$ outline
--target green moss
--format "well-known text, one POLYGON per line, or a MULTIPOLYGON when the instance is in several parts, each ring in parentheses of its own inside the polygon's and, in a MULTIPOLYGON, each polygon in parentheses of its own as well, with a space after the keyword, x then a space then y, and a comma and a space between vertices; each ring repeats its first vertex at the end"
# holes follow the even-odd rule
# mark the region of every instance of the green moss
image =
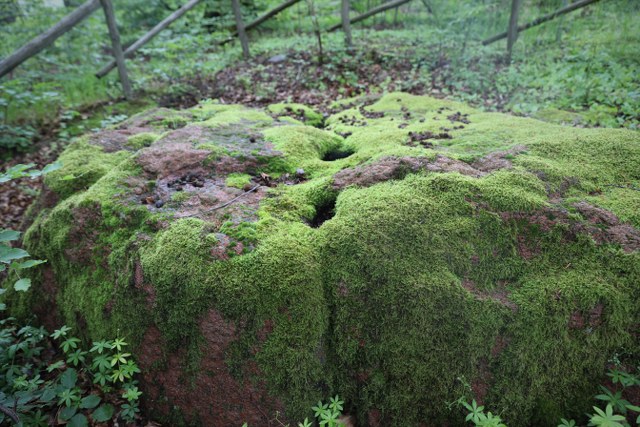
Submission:
POLYGON ((127 142, 127 146, 136 150, 143 149, 141 148, 147 147, 154 143, 159 137, 157 134, 143 132, 132 136, 128 138, 127 142))
POLYGON ((193 116, 196 121, 205 121, 221 113, 226 113, 236 111, 240 111, 244 110, 244 107, 237 105, 222 104, 211 101, 205 101, 195 106, 189 110, 193 116))
POLYGON ((578 180, 580 189, 587 192, 595 191, 606 185, 621 185, 627 183, 637 183, 640 179, 640 145, 637 141, 637 136, 632 132, 622 130, 606 129, 585 129, 578 132, 569 128, 555 128, 559 131, 554 135, 542 135, 529 143, 529 154, 517 158, 516 163, 532 171, 545 173, 546 179, 558 185, 566 178, 572 178, 578 180))
MULTIPOLYGON (((335 308, 332 335, 333 364, 368 377, 362 385, 348 377, 340 379, 336 389, 364 415, 371 409, 383 408, 390 419, 402 419, 406 425, 416 425, 426 419, 446 421, 451 416, 445 406, 429 403, 460 395, 458 377, 499 384, 485 404, 503 411, 504 417, 517 426, 540 414, 535 402, 550 397, 567 413, 575 413, 586 407, 604 369, 607 356, 632 343, 630 305, 623 303, 622 295, 638 297, 638 289, 633 290, 638 265, 631 277, 617 274, 615 265, 585 238, 572 243, 563 242, 562 226, 546 234, 538 234, 529 224, 503 220, 491 211, 475 211, 469 200, 492 200, 496 209, 518 211, 537 207, 541 196, 524 196, 539 193, 539 186, 529 177, 505 173, 502 177, 491 176, 478 180, 447 174, 422 177, 414 176, 364 189, 348 189, 338 196, 336 216, 319 229, 327 240, 322 249, 325 256, 325 282, 335 308), (600 323, 589 330, 572 331, 568 324, 573 311, 589 312, 599 303, 606 307, 600 323), (529 261, 517 255, 518 241, 541 248, 540 255, 529 261), (509 343, 504 353, 492 351, 501 339, 509 343), (477 290, 470 293, 459 285, 465 281, 477 290), (490 375, 477 369, 485 363, 490 367, 490 375), (559 303, 552 295, 562 295, 559 303), (502 291, 500 283, 510 284, 502 291)), ((557 421, 556 413, 548 413, 544 424, 557 421)))
POLYGON ((304 123, 310 126, 319 127, 323 124, 324 119, 323 116, 307 106, 295 103, 280 103, 276 104, 272 104, 267 107, 268 111, 269 111, 277 116, 283 116, 283 118, 292 113, 304 117, 304 123))
POLYGON ((227 319, 238 319, 249 325, 232 350, 233 357, 228 362, 237 376, 254 376, 243 369, 243 361, 255 342, 255 335, 263 326, 265 321, 272 322, 275 326, 273 331, 262 345, 256 359, 271 389, 287 399, 293 414, 304 414, 308 409, 307 402, 320 396, 313 386, 322 379, 321 362, 315 353, 326 325, 327 318, 317 261, 308 239, 306 227, 286 227, 280 234, 263 240, 260 247, 253 253, 224 262, 214 260, 208 252, 210 226, 200 220, 188 219, 175 222, 166 230, 157 236, 149 247, 142 252, 141 259, 144 270, 157 289, 157 308, 154 312, 155 320, 174 347, 200 335, 197 326, 200 316, 212 309, 221 312, 227 319), (174 269, 165 269, 167 263, 178 266, 174 269))
POLYGON ((175 192, 175 193, 171 195, 171 201, 177 204, 183 203, 183 202, 187 200, 193 196, 193 193, 184 191, 179 191, 181 192, 175 192))
POLYGON ((554 108, 547 108, 538 111, 531 116, 537 119, 551 123, 560 124, 564 124, 571 125, 580 124, 584 122, 584 118, 581 114, 575 113, 554 108))
POLYGON ((466 105, 458 102, 437 99, 432 97, 418 96, 399 92, 387 93, 369 107, 365 107, 366 110, 377 112, 401 113, 403 107, 415 115, 422 113, 433 112, 442 109, 451 113, 458 111, 464 114, 475 110, 466 105))
POLYGON ((230 173, 227 177, 225 182, 227 186, 242 189, 245 187, 243 186, 250 184, 252 179, 251 175, 244 173, 230 173))
POLYGON ((176 129, 184 126, 194 117, 187 111, 177 111, 165 108, 153 108, 134 115, 118 126, 121 127, 131 126, 136 127, 140 126, 154 129, 158 131, 158 133, 171 129, 176 129))
POLYGON ((366 94, 368 95, 357 96, 340 99, 332 102, 329 106, 330 109, 338 110, 348 108, 352 105, 364 103, 369 103, 378 99, 382 96, 378 94, 366 94))
POLYGON ((588 201, 596 205, 616 213, 619 218, 623 221, 631 224, 640 229, 640 191, 636 188, 625 186, 608 186, 603 188, 603 192, 597 195, 592 195, 584 198, 588 201))
POLYGON ((282 116, 278 117, 278 119, 279 121, 295 125, 304 125, 304 122, 301 121, 292 117, 286 116, 282 116))
POLYGON ((188 122, 186 118, 180 116, 174 115, 163 119, 161 123, 165 127, 171 129, 178 129, 183 127, 187 125, 188 122))
POLYGON ((24 243, 32 255, 46 259, 53 270, 57 286, 55 295, 41 291, 39 282, 24 296, 18 294, 16 303, 12 307, 13 313, 20 317, 28 316, 33 307, 40 306, 40 310, 50 310, 50 304, 56 304, 65 323, 76 328, 79 335, 88 340, 123 334, 135 341, 140 339, 146 323, 145 312, 134 304, 141 297, 130 294, 126 286, 131 278, 131 247, 135 244, 137 232, 149 232, 147 220, 150 216, 145 208, 138 206, 129 207, 122 204, 122 195, 127 189, 126 179, 141 172, 132 160, 125 160, 108 172, 86 191, 73 194, 50 211, 43 211, 25 234, 24 243))
POLYGON ((547 199, 544 184, 535 175, 525 172, 497 171, 479 182, 479 186, 483 191, 484 199, 495 209, 503 211, 532 211, 547 205, 547 199))
MULTIPOLYGON (((81 328, 89 339, 105 337, 119 329, 137 344, 149 324, 157 326, 166 342, 166 352, 183 349, 190 372, 197 372, 201 358, 209 357, 201 325, 211 316, 221 316, 235 337, 225 352, 225 364, 236 379, 263 385, 286 406, 286 415, 300 420, 322 395, 339 393, 362 420, 373 410, 379 410, 386 425, 408 425, 456 423, 445 404, 466 393, 458 377, 488 390, 483 402, 513 425, 550 425, 561 416, 580 416, 588 407, 610 356, 623 349, 637 361, 640 348, 632 332, 640 320, 640 260, 638 252, 624 252, 618 245, 598 244, 566 223, 583 219, 573 212, 567 221, 556 221, 550 208, 571 210, 573 203, 584 200, 607 209, 637 227, 639 222, 640 138, 636 132, 563 127, 534 120, 477 111, 457 103, 396 93, 382 96, 362 113, 358 105, 328 118, 327 129, 276 124, 262 111, 210 103, 187 113, 212 129, 214 139, 194 145, 212 151, 212 160, 222 155, 256 159, 256 170, 275 174, 304 169, 305 180, 271 188, 259 205, 257 222, 233 222, 224 210, 208 221, 157 214, 132 201, 128 178, 143 173, 128 153, 107 154, 81 141, 62 155, 66 170, 46 178, 67 198, 52 209, 41 212, 24 241, 34 256, 48 259, 59 287, 55 298, 64 321, 81 328), (471 161, 519 144, 525 148, 505 157, 513 165, 473 177, 451 172, 422 171, 365 188, 333 189, 332 176, 340 170, 369 163, 388 156, 447 157, 471 161), (65 189, 63 176, 82 173, 94 160, 101 169, 81 186, 65 189), (432 146, 410 145, 408 132, 447 132, 451 138, 431 139, 432 146), (246 140, 258 131, 273 146, 261 152, 246 140), (153 299, 133 282, 139 270, 153 290, 153 299), (352 150, 352 155, 329 162, 329 152, 352 150), (235 253, 241 243, 246 251, 235 253)), ((37 285, 13 304, 14 313, 27 317, 32 306, 52 304, 37 285)), ((252 178, 246 174, 227 175, 226 185, 242 188, 252 178)), ((178 203, 189 195, 177 192, 172 201, 178 203)))
POLYGON ((309 173, 326 173, 331 170, 337 170, 342 162, 326 162, 322 161, 323 156, 332 150, 342 147, 342 138, 336 135, 326 131, 306 126, 282 126, 266 129, 264 132, 265 139, 274 144, 275 148, 284 153, 286 159, 289 165, 289 172, 293 172, 298 168, 302 168, 309 173))
POLYGON ((66 198, 76 192, 87 189, 99 179, 116 166, 131 155, 129 152, 123 151, 112 153, 108 153, 104 152, 103 148, 98 146, 89 144, 85 139, 81 139, 76 142, 72 143, 59 158, 63 165, 62 168, 45 176, 45 185, 54 192, 61 198, 66 198))
POLYGON ((264 202, 263 214, 268 214, 268 218, 275 218, 288 221, 310 221, 315 215, 317 206, 321 206, 329 201, 335 200, 336 196, 336 192, 331 189, 331 180, 328 178, 311 180, 294 186, 280 186, 271 193, 275 196, 268 199, 264 202))
POLYGON ((247 108, 243 109, 235 108, 228 108, 222 109, 210 118, 202 122, 202 126, 213 127, 213 128, 241 123, 248 123, 253 124, 257 127, 262 126, 266 126, 272 123, 273 119, 267 114, 261 111, 247 108))

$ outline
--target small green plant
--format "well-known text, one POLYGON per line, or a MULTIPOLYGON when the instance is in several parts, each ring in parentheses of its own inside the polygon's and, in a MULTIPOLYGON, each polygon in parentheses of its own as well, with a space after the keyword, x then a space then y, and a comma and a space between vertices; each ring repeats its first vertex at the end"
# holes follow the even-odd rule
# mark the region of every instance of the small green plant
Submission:
POLYGON ((613 413, 613 408, 611 404, 607 404, 605 411, 597 407, 593 407, 596 413, 591 416, 588 426, 609 427, 624 427, 628 425, 625 417, 621 415, 617 415, 613 413))
POLYGON ((589 422, 589 426, 609 427, 628 426, 627 417, 630 411, 639 414, 635 420, 636 425, 640 425, 640 406, 634 405, 622 397, 627 388, 640 386, 640 378, 638 375, 624 371, 618 367, 614 368, 607 373, 617 390, 612 391, 605 387, 601 386, 602 393, 595 396, 595 399, 605 402, 606 406, 604 410, 594 406, 595 413, 591 415, 589 422))
MULTIPOLYGON (((640 407, 631 403, 623 397, 625 390, 630 387, 640 386, 640 376, 616 368, 610 370, 607 374, 616 388, 613 392, 604 386, 600 386, 602 393, 595 396, 596 400, 607 402, 604 409, 594 406, 594 413, 588 415, 588 426, 603 427, 630 427, 628 420, 629 412, 640 413, 640 407)), ((472 422, 475 426, 490 427, 506 427, 500 417, 489 412, 485 412, 485 407, 477 404, 475 399, 468 403, 467 398, 462 396, 450 406, 462 406, 466 411, 465 422, 472 422)), ((562 418, 557 427, 576 427, 576 420, 562 418)), ((640 426, 640 414, 635 419, 635 424, 640 426)), ((464 384, 468 388, 468 384, 464 384)))
MULTIPOLYGON (((319 426, 336 427, 342 425, 339 420, 342 413, 344 403, 337 394, 335 397, 331 397, 329 403, 324 404, 320 402, 314 407, 312 409, 316 418, 319 422, 319 426)), ((305 419, 305 423, 308 423, 307 419, 305 419)), ((308 427, 304 424, 301 424, 305 427, 308 427)))
MULTIPOLYGON (((16 280, 13 285, 13 290, 21 292, 25 292, 31 287, 31 279, 21 277, 21 271, 46 262, 42 260, 28 259, 30 256, 28 252, 23 249, 13 247, 11 243, 20 239, 20 233, 16 231, 8 229, 0 229, 0 272, 7 271, 9 277, 14 276, 16 280)), ((46 166, 41 170, 34 169, 35 164, 29 164, 25 165, 21 164, 13 166, 0 174, 0 184, 12 180, 26 177, 35 178, 58 169, 62 166, 60 162, 56 162, 46 166)), ((5 310, 5 304, 0 303, 0 311, 5 310)), ((0 296, 7 290, 0 288, 0 296)))
POLYGON ((55 424, 73 426, 88 426, 90 419, 98 424, 119 417, 127 422, 135 422, 139 409, 139 399, 141 395, 134 377, 140 370, 125 349, 128 343, 119 338, 112 341, 97 341, 88 351, 82 348, 80 339, 69 335, 71 328, 63 326, 49 335, 44 329, 27 326, 18 328, 13 318, 0 321, 0 349, 0 406, 4 409, 0 415, 0 424, 7 415, 18 425, 50 425, 55 417, 55 424), (53 350, 57 347, 56 357, 48 362, 43 361, 46 348, 53 350), (123 399, 127 402, 121 404, 118 412, 117 405, 123 399))
POLYGON ((484 413, 484 406, 478 405, 474 398, 470 404, 463 398, 462 398, 457 402, 469 412, 465 417, 465 421, 473 423, 476 427, 506 427, 501 418, 497 415, 495 415, 490 412, 484 413))
MULTIPOLYGON (((340 427, 346 425, 341 420, 342 412, 344 403, 337 394, 335 397, 331 397, 328 403, 324 403, 320 400, 317 405, 311 408, 314 412, 314 416, 317 422, 320 427, 340 427)), ((313 420, 309 420, 309 418, 305 418, 302 422, 298 422, 297 427, 312 427, 315 425, 313 420)), ((241 427, 249 427, 248 423, 244 423, 241 427)))
POLYGON ((573 420, 567 420, 563 418, 561 418, 561 421, 558 427, 575 427, 576 425, 575 421, 573 420))

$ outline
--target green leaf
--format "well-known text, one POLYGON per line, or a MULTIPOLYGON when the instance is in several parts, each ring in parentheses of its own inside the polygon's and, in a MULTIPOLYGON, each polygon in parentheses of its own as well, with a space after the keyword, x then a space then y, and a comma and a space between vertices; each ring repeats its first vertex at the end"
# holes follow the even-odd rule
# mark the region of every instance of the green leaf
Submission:
POLYGON ((68 424, 67 425, 67 426, 72 427, 86 427, 88 426, 88 422, 87 418, 83 414, 79 413, 74 416, 74 417, 70 419, 68 424))
POLYGON ((20 236, 20 232, 19 232, 12 230, 7 230, 9 229, 0 231, 0 242, 5 242, 18 240, 20 236))
POLYGON ((39 400, 45 403, 52 402, 56 395, 55 389, 49 388, 44 391, 39 400))
POLYGON ((61 384, 66 388, 69 389, 73 388, 76 384, 77 380, 77 374, 76 370, 72 368, 68 368, 60 377, 61 384))
POLYGON ((102 399, 98 396, 93 394, 88 396, 87 396, 82 399, 80 404, 80 408, 85 409, 92 409, 98 406, 102 399))
POLYGON ((60 329, 56 330, 51 334, 52 338, 57 339, 61 338, 66 336, 67 332, 71 330, 71 328, 65 325, 63 325, 60 329))
POLYGON ((41 171, 42 174, 46 174, 53 171, 60 169, 62 167, 62 163, 60 162, 55 162, 45 166, 41 171))
POLYGON ((77 408, 74 406, 70 406, 72 407, 64 407, 60 412, 59 418, 64 421, 70 420, 77 412, 77 408))
POLYGON ((120 338, 116 338, 111 345, 112 350, 113 349, 117 349, 118 353, 119 352, 121 351, 123 347, 128 345, 124 340, 120 338))
POLYGON ((31 279, 25 278, 19 280, 14 284, 14 288, 16 291, 20 291, 25 292, 30 288, 31 284, 31 279))
POLYGON ((72 349, 76 349, 78 346, 79 341, 80 343, 80 339, 73 337, 71 337, 62 342, 61 346, 64 352, 67 353, 72 349))
POLYGON ((100 354, 101 354, 106 350, 111 349, 112 342, 108 341, 101 341, 95 342, 94 340, 93 345, 93 346, 90 350, 90 352, 96 352, 96 351, 100 354))
POLYGON ((114 413, 114 409, 113 405, 109 404, 104 404, 99 407, 93 412, 92 417, 94 421, 99 422, 105 422, 111 419, 114 413))
POLYGON ((0 245, 0 262, 7 263, 7 264, 12 260, 24 258, 29 256, 28 252, 22 249, 18 248, 11 248, 6 246, 0 245))
POLYGON ((15 267, 13 268, 23 269, 30 268, 34 266, 42 264, 46 262, 46 260, 27 260, 27 261, 20 263, 16 263, 15 267))

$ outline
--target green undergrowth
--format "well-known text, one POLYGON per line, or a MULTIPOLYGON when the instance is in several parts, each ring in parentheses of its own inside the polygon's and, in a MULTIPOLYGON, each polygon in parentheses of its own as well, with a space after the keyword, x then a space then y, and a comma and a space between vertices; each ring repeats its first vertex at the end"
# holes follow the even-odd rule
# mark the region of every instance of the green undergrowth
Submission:
MULTIPOLYGON (((234 223, 223 209, 211 220, 173 217, 173 208, 159 209, 135 203, 129 183, 132 178, 154 180, 139 168, 135 151, 106 153, 82 140, 63 153, 64 168, 47 176, 48 186, 65 199, 41 213, 26 235, 25 246, 33 256, 47 259, 57 287, 53 295, 34 285, 26 295, 10 297, 13 313, 22 317, 47 305, 56 304, 64 321, 87 338, 123 334, 138 351, 146 329, 155 324, 163 337, 165 357, 182 348, 186 369, 195 381, 201 361, 210 351, 203 328, 208 319, 220 315, 234 332, 224 352, 225 365, 236 380, 262 385, 285 406, 287 417, 304 419, 311 404, 330 393, 339 392, 360 420, 378 412, 386 425, 457 422, 444 403, 462 395, 461 377, 485 391, 485 400, 513 425, 550 425, 562 416, 574 416, 589 409, 589 399, 603 376, 608 358, 623 350, 636 362, 640 353, 632 332, 640 317, 640 255, 614 244, 597 244, 590 236, 571 227, 586 221, 571 205, 582 200, 607 209, 637 227, 640 193, 629 188, 640 184, 640 138, 629 130, 579 129, 504 115, 480 112, 458 103, 391 92, 365 108, 364 116, 357 106, 327 118, 325 129, 276 121, 262 111, 210 103, 176 115, 188 121, 185 125, 208 128, 207 141, 192 141, 194 146, 212 151, 209 168, 226 156, 262 158, 256 171, 225 175, 227 185, 242 188, 261 172, 277 176, 303 169, 301 182, 275 185, 260 203, 255 222, 234 223), (504 156, 513 166, 471 177, 455 172, 419 172, 364 188, 334 189, 332 176, 342 169, 374 163, 384 157, 448 157, 472 163, 481 157, 516 146, 522 148, 504 156), (246 245, 238 256, 230 246, 223 258, 212 254, 227 236, 246 245), (409 133, 448 133, 450 138, 429 138, 429 145, 410 144, 409 133), (259 156, 248 134, 270 146, 259 156), (64 179, 67 174, 87 177, 81 186, 64 179), (566 220, 557 219, 551 208, 568 211, 566 220)), ((163 127, 167 139, 174 131, 163 127)), ((162 137, 150 147, 161 147, 162 137)))

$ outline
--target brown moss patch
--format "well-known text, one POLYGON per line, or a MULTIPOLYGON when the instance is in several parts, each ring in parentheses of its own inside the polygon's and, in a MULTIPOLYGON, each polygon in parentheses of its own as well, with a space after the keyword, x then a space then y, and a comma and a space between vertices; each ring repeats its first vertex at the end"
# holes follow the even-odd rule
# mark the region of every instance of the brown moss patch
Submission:
POLYGON ((345 169, 335 174, 333 178, 333 188, 339 190, 347 187, 351 185, 362 187, 367 187, 377 183, 395 179, 403 179, 408 173, 427 172, 457 172, 469 176, 478 177, 484 175, 484 172, 475 169, 466 163, 438 154, 433 160, 426 157, 384 157, 373 163, 358 166, 351 168, 345 169))
POLYGON ((139 133, 152 132, 153 128, 143 127, 129 127, 121 129, 107 130, 100 131, 89 136, 88 140, 89 144, 101 146, 104 150, 104 152, 109 153, 124 150, 135 150, 127 144, 128 138, 139 133))
POLYGON ((494 171, 500 169, 509 169, 513 166, 511 160, 516 156, 526 151, 526 146, 518 145, 507 150, 494 152, 487 155, 475 161, 472 165, 475 169, 486 172, 494 171))

